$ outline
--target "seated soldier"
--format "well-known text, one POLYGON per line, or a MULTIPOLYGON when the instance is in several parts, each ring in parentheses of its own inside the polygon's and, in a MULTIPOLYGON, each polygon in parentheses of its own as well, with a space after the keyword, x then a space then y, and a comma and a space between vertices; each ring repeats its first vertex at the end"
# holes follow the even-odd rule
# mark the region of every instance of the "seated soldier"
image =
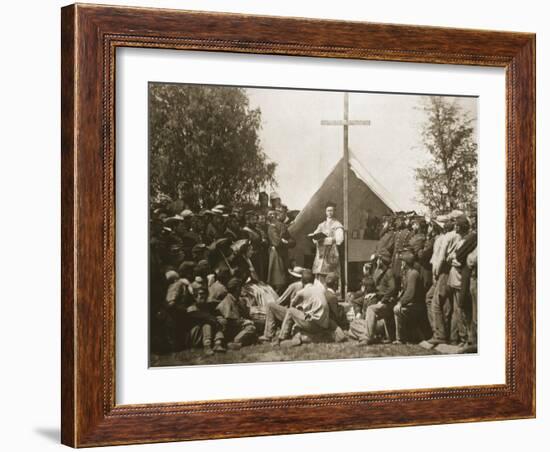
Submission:
POLYGON ((377 335, 377 321, 384 320, 385 334, 389 342, 394 338, 393 308, 395 304, 396 286, 394 275, 390 266, 391 262, 390 256, 386 252, 382 252, 377 258, 377 267, 375 272, 376 294, 376 303, 368 305, 366 311, 365 320, 359 319, 355 319, 350 326, 350 337, 360 340, 359 345, 370 345, 378 342, 377 335))
POLYGON ((244 301, 240 299, 242 284, 241 279, 233 278, 228 281, 227 287, 228 293, 218 305, 217 310, 220 315, 218 319, 222 324, 224 335, 228 341, 227 346, 230 349, 235 350, 239 349, 244 345, 252 344, 255 340, 256 333, 256 329, 253 322, 249 317, 249 309, 244 301))
POLYGON ((185 319, 185 315, 187 308, 193 301, 188 289, 189 282, 181 277, 176 271, 170 270, 165 275, 168 285, 164 302, 160 311, 157 315, 162 321, 165 334, 164 340, 169 351, 176 351, 184 348, 185 342, 185 338, 182 332, 185 331, 181 326, 185 319))
POLYGON ((361 286, 359 291, 353 293, 349 293, 348 299, 352 306, 356 318, 360 319, 364 319, 366 314, 367 308, 372 304, 376 303, 376 286, 373 277, 369 275, 364 275, 361 281, 361 286))
POLYGON ((224 299, 227 294, 227 284, 231 278, 231 274, 228 269, 224 268, 219 271, 216 275, 215 279, 208 289, 208 303, 216 303, 216 305, 224 299))
POLYGON ((405 265, 402 274, 402 289, 397 303, 393 309, 396 327, 396 340, 392 343, 397 344, 403 344, 404 342, 412 340, 413 333, 419 330, 420 325, 421 316, 424 311, 423 300, 424 302, 424 289, 421 276, 419 272, 415 267, 415 258, 414 253, 410 250, 406 250, 400 255, 405 265))
MULTIPOLYGON (((314 277, 312 271, 307 269, 303 271, 302 280, 304 284, 304 288, 299 291, 291 302, 291 306, 287 308, 276 303, 268 303, 267 308, 266 322, 264 334, 260 339, 262 341, 272 341, 273 345, 278 346, 282 340, 290 338, 294 326, 306 333, 316 334, 328 331, 330 319, 329 316, 329 307, 325 295, 325 288, 320 284, 314 284, 314 277), (281 329, 278 336, 274 338, 277 321, 281 322, 281 329)), ((301 345, 302 341, 300 333, 298 331, 294 336, 290 345, 301 345)))
POLYGON ((221 325, 214 316, 200 309, 199 306, 203 305, 207 303, 207 289, 201 284, 194 282, 192 286, 195 303, 187 307, 186 322, 188 326, 189 335, 188 342, 191 347, 198 347, 202 346, 206 355, 211 355, 215 352, 226 352, 223 346, 224 336, 221 325), (214 340, 214 346, 212 349, 212 341, 213 333, 215 333, 214 340))
POLYGON ((334 272, 327 274, 325 282, 326 286, 325 295, 329 309, 329 319, 330 317, 329 329, 332 333, 335 342, 343 342, 347 341, 347 337, 344 331, 348 329, 349 325, 344 308, 339 303, 337 294, 339 282, 339 276, 334 272))
POLYGON ((178 273, 180 278, 185 281, 187 285, 191 284, 194 278, 194 271, 195 263, 191 261, 183 261, 178 268, 177 273, 178 273))

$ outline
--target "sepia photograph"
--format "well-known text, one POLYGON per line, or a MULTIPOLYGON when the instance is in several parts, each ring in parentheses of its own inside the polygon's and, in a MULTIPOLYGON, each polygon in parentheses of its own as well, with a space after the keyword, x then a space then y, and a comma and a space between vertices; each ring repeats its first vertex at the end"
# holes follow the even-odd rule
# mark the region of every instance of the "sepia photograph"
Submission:
POLYGON ((388 358, 477 353, 478 97, 403 93, 340 91, 148 82, 149 245, 149 366, 153 367, 320 360, 388 358))

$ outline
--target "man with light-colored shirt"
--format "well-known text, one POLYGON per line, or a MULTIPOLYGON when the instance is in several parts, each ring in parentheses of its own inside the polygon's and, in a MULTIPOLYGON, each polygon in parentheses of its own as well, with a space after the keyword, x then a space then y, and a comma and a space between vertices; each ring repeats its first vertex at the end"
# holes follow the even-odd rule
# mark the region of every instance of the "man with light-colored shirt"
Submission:
POLYGON ((447 262, 450 266, 448 281, 450 292, 451 303, 453 307, 453 312, 451 320, 451 326, 450 341, 454 344, 466 345, 468 337, 468 329, 464 302, 460 299, 460 295, 462 284, 462 264, 457 258, 457 251, 463 245, 465 237, 469 230, 469 222, 465 216, 456 217, 455 224, 455 239, 449 249, 447 256, 447 262))
POLYGON ((444 228, 445 232, 434 244, 434 251, 431 261, 435 287, 432 302, 432 308, 433 335, 429 342, 435 345, 449 342, 451 335, 451 322, 453 310, 452 301, 448 283, 448 279, 451 266, 451 256, 454 252, 460 239, 460 237, 455 230, 455 217, 445 217, 446 222, 444 228))
POLYGON ((287 272, 292 276, 299 279, 290 284, 279 298, 277 303, 284 306, 290 306, 291 301, 294 299, 299 290, 303 289, 304 285, 301 278, 303 273, 305 269, 297 266, 287 272))
MULTIPOLYGON (((313 275, 311 271, 306 269, 302 275, 303 289, 299 290, 288 308, 277 303, 268 303, 266 311, 266 319, 264 335, 259 339, 264 342, 273 341, 273 345, 278 345, 281 341, 289 338, 294 325, 306 332, 316 333, 329 328, 329 307, 325 295, 325 288, 320 284, 315 284, 313 275), (278 321, 282 322, 279 336, 274 338, 275 330, 278 321)), ((296 335, 297 343, 294 345, 300 345, 299 334, 296 335)))

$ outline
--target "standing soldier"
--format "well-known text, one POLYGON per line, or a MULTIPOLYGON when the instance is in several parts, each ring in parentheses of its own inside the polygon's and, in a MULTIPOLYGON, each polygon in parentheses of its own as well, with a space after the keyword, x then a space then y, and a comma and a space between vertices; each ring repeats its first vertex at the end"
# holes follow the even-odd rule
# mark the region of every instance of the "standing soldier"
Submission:
POLYGON ((392 268, 394 276, 398 282, 400 281, 401 273, 402 266, 401 253, 409 243, 409 241, 412 235, 412 231, 409 230, 405 221, 403 217, 399 216, 395 219, 396 230, 395 235, 393 255, 392 262, 392 268))
MULTIPOLYGON (((469 222, 465 216, 461 216, 456 219, 455 232, 456 230, 456 240, 453 248, 449 247, 447 261, 451 267, 449 273, 448 284, 450 288, 453 308, 451 334, 451 341, 461 346, 466 346, 468 337, 467 318, 466 310, 469 299, 469 269, 466 267, 466 277, 464 281, 462 279, 463 269, 466 265, 465 259, 461 260, 458 259, 458 251, 465 243, 466 236, 469 231, 469 222), (461 290, 463 283, 468 286, 468 293, 463 293, 461 290)), ((473 249, 468 247, 478 238, 470 236, 466 248, 473 249)))
POLYGON ((268 213, 268 221, 267 234, 269 241, 269 254, 267 283, 272 286, 279 295, 284 291, 287 281, 287 271, 285 258, 287 251, 287 246, 288 242, 285 238, 286 227, 278 218, 277 212, 273 210, 268 213))
POLYGON ((379 252, 386 251, 391 257, 393 254, 395 242, 394 220, 389 216, 384 219, 384 222, 382 228, 376 250, 378 254, 379 252))

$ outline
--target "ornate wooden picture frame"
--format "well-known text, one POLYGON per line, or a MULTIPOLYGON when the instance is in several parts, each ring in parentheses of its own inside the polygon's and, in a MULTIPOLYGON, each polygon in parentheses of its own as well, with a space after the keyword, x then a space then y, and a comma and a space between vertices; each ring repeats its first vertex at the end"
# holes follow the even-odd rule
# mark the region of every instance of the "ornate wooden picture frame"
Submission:
POLYGON ((76 5, 62 8, 62 405, 62 443, 75 447, 187 440, 461 422, 526 418, 535 417, 535 34, 381 24, 86 5, 76 5), (308 396, 134 405, 115 404, 115 82, 116 48, 137 47, 225 52, 502 67, 506 72, 506 383, 501 385, 333 394, 308 396))

